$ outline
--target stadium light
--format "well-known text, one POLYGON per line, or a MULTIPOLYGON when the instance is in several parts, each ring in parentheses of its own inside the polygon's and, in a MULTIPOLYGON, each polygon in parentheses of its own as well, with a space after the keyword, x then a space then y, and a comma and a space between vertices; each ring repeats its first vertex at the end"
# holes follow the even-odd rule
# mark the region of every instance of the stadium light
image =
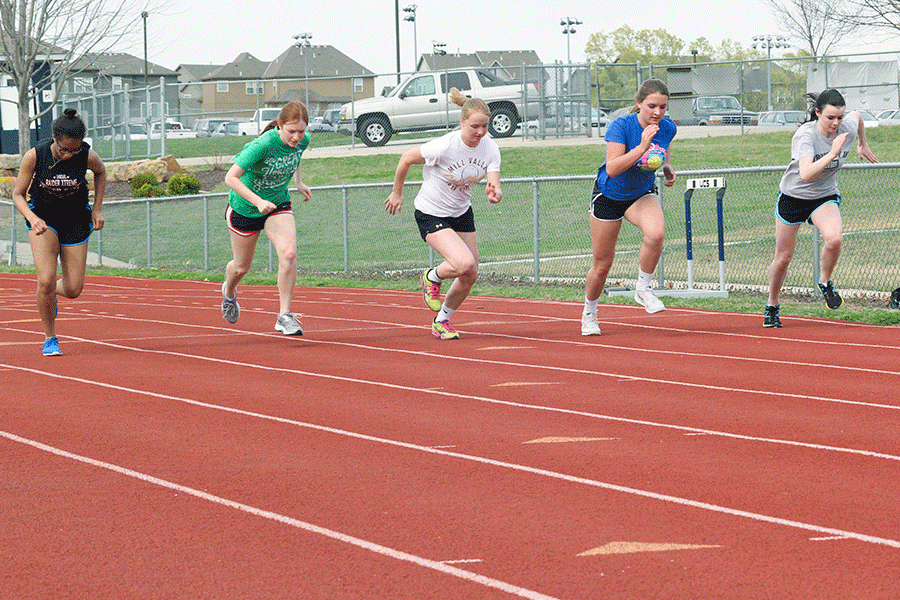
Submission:
POLYGON ((414 27, 414 59, 413 70, 416 70, 418 58, 417 45, 416 20, 416 13, 417 5, 413 4, 404 8, 403 11, 409 13, 404 19, 406 21, 412 22, 414 27))
POLYGON ((576 18, 564 17, 566 18, 561 19, 560 24, 563 28, 562 32, 566 35, 567 45, 567 62, 571 65, 570 44, 570 35, 576 32, 575 26, 583 23, 576 18))
POLYGON ((790 47, 785 37, 778 35, 757 35, 752 38, 753 42, 752 47, 754 49, 758 48, 767 50, 767 106, 769 111, 773 111, 771 88, 771 52, 772 48, 786 48, 790 47))
POLYGON ((303 48, 309 48, 312 35, 311 33, 304 33, 302 34, 298 34, 292 37, 297 41, 296 45, 301 51, 304 57, 305 65, 305 79, 306 97, 305 106, 309 112, 309 79, 308 56, 308 52, 303 48))

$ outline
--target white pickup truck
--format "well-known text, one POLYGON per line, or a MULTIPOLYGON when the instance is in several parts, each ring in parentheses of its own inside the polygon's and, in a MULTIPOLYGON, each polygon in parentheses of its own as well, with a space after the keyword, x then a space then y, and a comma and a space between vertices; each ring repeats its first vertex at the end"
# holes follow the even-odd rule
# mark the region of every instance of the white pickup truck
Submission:
MULTIPOLYGON (((189 129, 184 128, 181 122, 174 121, 165 121, 165 135, 166 139, 178 139, 197 138, 197 133, 189 129)), ((161 139, 162 124, 159 122, 152 122, 150 126, 150 139, 161 139)))
POLYGON ((256 136, 260 134, 270 122, 278 117, 282 108, 259 108, 254 113, 252 117, 249 121, 239 122, 238 126, 238 130, 241 135, 251 135, 256 136))
POLYGON ((387 143, 395 132, 418 131, 451 127, 458 123, 461 108, 448 100, 450 88, 457 87, 465 96, 481 98, 492 109, 488 132, 495 138, 509 137, 515 132, 520 122, 539 115, 538 88, 536 84, 502 78, 494 69, 469 68, 449 71, 415 73, 402 82, 386 96, 363 99, 342 105, 339 131, 356 134, 367 146, 381 146, 387 143))

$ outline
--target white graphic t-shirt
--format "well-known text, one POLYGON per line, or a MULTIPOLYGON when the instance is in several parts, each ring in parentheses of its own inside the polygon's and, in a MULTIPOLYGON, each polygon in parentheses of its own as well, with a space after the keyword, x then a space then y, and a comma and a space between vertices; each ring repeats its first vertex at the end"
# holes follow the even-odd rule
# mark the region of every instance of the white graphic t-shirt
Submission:
POLYGON ((458 217, 465 213, 471 205, 471 187, 482 181, 488 172, 499 172, 501 161, 499 148, 494 140, 484 136, 475 148, 466 145, 462 140, 461 131, 456 130, 424 144, 421 149, 425 162, 423 169, 423 184, 414 202, 415 209, 430 215, 442 217, 458 217))

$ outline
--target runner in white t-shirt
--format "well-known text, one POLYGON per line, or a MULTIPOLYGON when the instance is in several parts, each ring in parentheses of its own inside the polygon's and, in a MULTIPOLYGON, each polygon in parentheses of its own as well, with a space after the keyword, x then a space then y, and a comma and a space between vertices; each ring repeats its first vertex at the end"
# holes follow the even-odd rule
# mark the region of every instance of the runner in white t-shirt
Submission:
POLYGON ((490 203, 498 203, 502 198, 499 172, 501 160, 498 146, 491 138, 486 137, 491 110, 483 100, 463 96, 455 87, 450 90, 450 100, 461 106, 460 128, 404 153, 399 160, 392 192, 385 202, 385 209, 391 214, 399 213, 403 202, 402 190, 410 168, 413 164, 423 164, 423 183, 414 203, 416 220, 423 240, 435 249, 445 260, 436 267, 424 270, 420 278, 425 304, 438 313, 432 323, 432 334, 441 339, 458 339, 459 335, 448 320, 468 295, 478 276, 479 255, 471 199, 471 187, 487 178, 485 192, 490 203), (447 278, 456 278, 441 304, 440 298, 440 284, 447 278))
POLYGON ((807 121, 800 125, 792 139, 791 160, 782 178, 776 208, 776 253, 768 271, 769 293, 765 310, 764 327, 781 328, 779 294, 794 252, 799 228, 805 221, 817 226, 824 242, 821 254, 819 287, 829 309, 837 309, 843 300, 834 288, 831 276, 841 250, 842 239, 841 198, 837 184, 837 174, 846 160, 854 141, 858 142, 857 152, 860 157, 874 163, 877 159, 869 148, 861 115, 854 110, 845 116, 845 100, 838 90, 830 89, 817 96, 807 121))

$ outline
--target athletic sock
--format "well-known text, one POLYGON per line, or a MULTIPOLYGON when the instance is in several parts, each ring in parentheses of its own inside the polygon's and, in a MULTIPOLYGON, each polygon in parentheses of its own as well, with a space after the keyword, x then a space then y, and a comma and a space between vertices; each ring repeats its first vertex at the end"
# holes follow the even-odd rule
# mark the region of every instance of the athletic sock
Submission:
POLYGON ((583 314, 587 314, 596 313, 599 301, 599 298, 594 300, 589 300, 586 296, 585 298, 584 309, 583 314))
POLYGON ((637 282, 637 290, 649 290, 651 287, 652 273, 646 273, 639 269, 639 272, 637 282))
POLYGON ((455 311, 455 309, 450 309, 445 306, 447 305, 442 305, 441 309, 435 319, 436 322, 444 322, 448 321, 455 311))
POLYGON ((426 278, 431 282, 437 284, 441 284, 444 280, 438 276, 436 272, 436 268, 431 268, 426 275, 426 278))

